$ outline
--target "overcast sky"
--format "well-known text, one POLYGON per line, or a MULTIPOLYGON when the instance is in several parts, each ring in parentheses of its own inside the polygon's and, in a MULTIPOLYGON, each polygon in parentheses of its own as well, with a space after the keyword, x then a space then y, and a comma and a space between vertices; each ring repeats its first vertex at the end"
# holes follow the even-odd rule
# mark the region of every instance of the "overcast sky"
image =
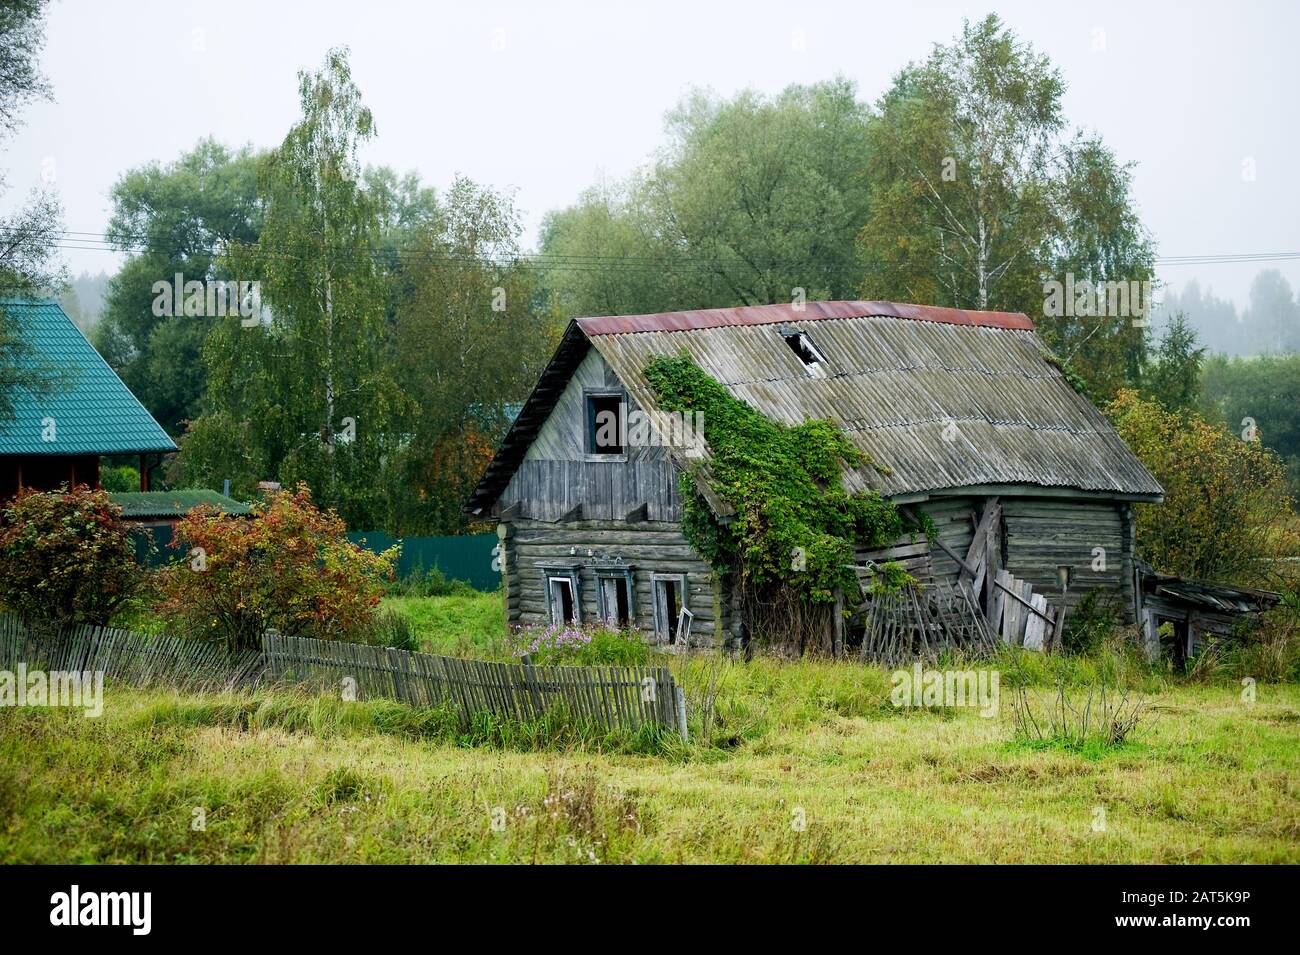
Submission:
MULTIPOLYGON (((277 145, 297 115, 296 72, 319 67, 329 46, 350 46, 355 78, 376 118, 379 133, 362 160, 412 171, 440 189, 457 173, 516 192, 532 246, 542 214, 572 201, 593 180, 627 175, 662 142, 662 116, 692 84, 729 94, 748 86, 766 92, 844 74, 856 80, 861 95, 874 101, 898 69, 958 33, 962 21, 994 10, 1061 69, 1068 84, 1064 107, 1070 123, 1097 130, 1124 161, 1133 161, 1140 214, 1164 256, 1300 251, 1300 107, 1300 3, 1047 2, 953 3, 776 2, 418 3, 392 0, 165 2, 138 0, 53 0, 43 61, 56 99, 27 109, 25 128, 0 151, 11 189, 1 202, 9 209, 52 172, 70 230, 102 233, 108 220, 110 188, 123 171, 151 160, 171 161, 206 134, 232 145, 277 145)), ((1161 278, 1177 287, 1193 275, 1242 306, 1259 264, 1161 266, 1161 278)), ((113 271, 119 262, 111 252, 66 252, 72 271, 113 271)), ((1300 260, 1270 263, 1300 288, 1300 260)))

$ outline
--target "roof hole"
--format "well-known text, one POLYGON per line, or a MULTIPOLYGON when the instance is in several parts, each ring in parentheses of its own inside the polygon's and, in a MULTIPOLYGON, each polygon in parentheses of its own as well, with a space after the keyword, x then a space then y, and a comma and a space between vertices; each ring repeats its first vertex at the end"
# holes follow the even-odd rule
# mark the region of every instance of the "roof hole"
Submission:
POLYGON ((807 334, 795 331, 783 331, 782 335, 785 342, 799 358, 810 375, 820 376, 824 375, 824 370, 821 366, 825 363, 825 359, 807 334))

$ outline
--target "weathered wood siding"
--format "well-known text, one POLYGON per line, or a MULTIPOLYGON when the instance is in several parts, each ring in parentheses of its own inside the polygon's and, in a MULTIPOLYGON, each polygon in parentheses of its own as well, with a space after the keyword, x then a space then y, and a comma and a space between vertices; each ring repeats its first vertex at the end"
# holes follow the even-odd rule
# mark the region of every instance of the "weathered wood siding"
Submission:
MULTIPOLYGON (((593 350, 583 359, 498 502, 501 510, 518 503, 521 518, 556 522, 581 504, 583 520, 619 520, 645 503, 649 521, 681 521, 682 511, 677 475, 666 449, 658 446, 628 447, 623 455, 595 456, 587 454, 585 392, 591 390, 625 390, 599 353, 593 350)), ((629 412, 639 407, 627 396, 629 412)))
MULTIPOLYGON (((1133 527, 1130 507, 1123 502, 1050 498, 1002 497, 1002 525, 998 533, 998 566, 1027 581, 1055 606, 1062 601, 1056 568, 1065 564, 1072 568, 1072 581, 1066 603, 1070 611, 1093 588, 1105 587, 1121 596, 1125 622, 1133 622, 1133 527), (1105 549, 1105 569, 1094 569, 1094 547, 1105 549)), ((958 563, 942 548, 919 535, 902 537, 889 548, 857 552, 859 565, 870 559, 878 562, 897 561, 922 582, 939 581, 955 584, 961 572, 958 563)), ((916 506, 932 518, 940 540, 963 558, 967 555, 984 502, 983 498, 955 497, 928 501, 916 506)))
POLYGON ((1123 502, 1003 497, 1004 530, 1003 547, 1006 568, 1017 577, 1028 581, 1054 605, 1062 602, 1057 572, 1058 566, 1071 566, 1072 580, 1066 603, 1071 612, 1088 592, 1100 586, 1121 595, 1125 622, 1133 622, 1131 533, 1125 519, 1123 502), (1104 548, 1105 564, 1102 569, 1096 548, 1104 548))
POLYGON ((689 546, 678 523, 598 521, 552 523, 520 519, 502 525, 505 561, 503 574, 507 619, 509 625, 545 625, 549 620, 542 566, 579 565, 581 619, 588 622, 598 619, 595 564, 618 560, 633 567, 633 613, 637 628, 649 634, 654 631, 652 573, 686 574, 688 608, 694 613, 691 646, 708 646, 727 638, 730 624, 729 599, 711 568, 689 546))

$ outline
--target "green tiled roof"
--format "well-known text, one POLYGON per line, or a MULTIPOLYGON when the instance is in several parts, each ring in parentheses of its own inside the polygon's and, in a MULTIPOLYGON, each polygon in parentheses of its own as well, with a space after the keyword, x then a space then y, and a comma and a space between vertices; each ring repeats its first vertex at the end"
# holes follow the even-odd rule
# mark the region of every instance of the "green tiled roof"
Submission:
POLYGON ((189 510, 200 504, 211 504, 228 514, 247 515, 251 513, 249 506, 214 491, 198 489, 194 490, 147 492, 115 492, 109 494, 110 500, 121 507, 125 518, 167 518, 184 516, 189 510))
POLYGON ((65 373, 66 379, 45 396, 19 391, 14 397, 15 417, 0 423, 0 454, 119 454, 176 451, 176 445, 91 345, 56 302, 0 299, 0 307, 31 350, 24 360, 35 365, 51 365, 65 373), (43 440, 45 418, 54 419, 54 441, 43 440))

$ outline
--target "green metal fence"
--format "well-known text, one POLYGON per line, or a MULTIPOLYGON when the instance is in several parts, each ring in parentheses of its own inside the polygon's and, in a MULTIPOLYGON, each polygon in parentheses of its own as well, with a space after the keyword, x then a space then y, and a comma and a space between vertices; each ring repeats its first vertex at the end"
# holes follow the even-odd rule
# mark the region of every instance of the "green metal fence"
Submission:
POLYGON ((478 590, 492 591, 501 585, 501 573, 493 552, 499 541, 495 534, 394 538, 383 531, 361 531, 347 534, 350 539, 375 552, 381 552, 399 542, 402 548, 397 570, 398 579, 417 573, 424 573, 436 568, 449 580, 463 580, 478 590))
MULTIPOLYGON (((394 538, 385 531, 348 532, 349 539, 375 552, 381 552, 396 544, 402 545, 396 576, 400 579, 416 573, 426 573, 436 567, 448 580, 460 580, 479 590, 492 591, 500 587, 501 575, 493 552, 499 540, 495 534, 394 538)), ((170 527, 164 524, 151 526, 153 550, 142 530, 132 533, 137 559, 143 566, 156 567, 173 562, 185 556, 181 551, 169 547, 173 535, 170 527)))

